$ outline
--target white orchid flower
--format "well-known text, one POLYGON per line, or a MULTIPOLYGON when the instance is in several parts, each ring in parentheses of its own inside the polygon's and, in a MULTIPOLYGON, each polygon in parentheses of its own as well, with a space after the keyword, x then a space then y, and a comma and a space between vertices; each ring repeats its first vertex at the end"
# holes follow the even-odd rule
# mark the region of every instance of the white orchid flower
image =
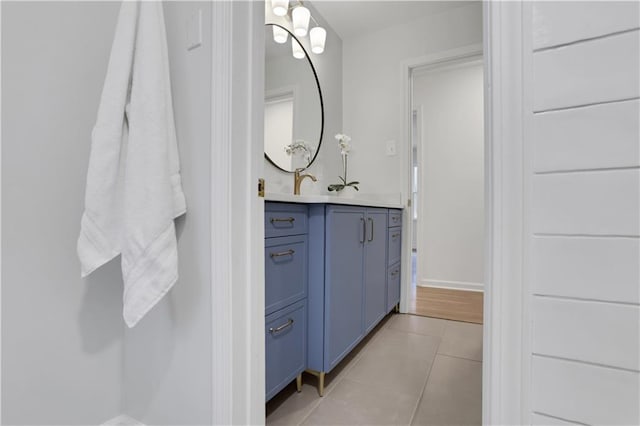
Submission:
POLYGON ((302 152, 305 159, 308 164, 310 162, 313 149, 306 141, 302 140, 296 140, 289 144, 284 147, 285 152, 289 155, 293 155, 296 152, 302 152))
POLYGON ((342 155, 348 155, 351 149, 351 145, 350 143, 351 139, 352 138, 347 135, 343 134, 337 134, 336 133, 335 138, 338 142, 340 148, 341 154, 342 155))

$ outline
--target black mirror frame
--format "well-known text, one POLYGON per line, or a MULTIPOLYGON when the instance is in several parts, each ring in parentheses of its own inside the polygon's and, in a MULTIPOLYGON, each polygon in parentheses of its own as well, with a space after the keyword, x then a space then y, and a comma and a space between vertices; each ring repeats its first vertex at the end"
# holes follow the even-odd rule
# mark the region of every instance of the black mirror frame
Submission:
MULTIPOLYGON (((313 73, 317 85, 320 104, 321 120, 320 137, 319 135, 318 145, 313 157, 308 164, 303 170, 309 168, 313 163, 318 155, 322 144, 324 133, 324 105, 322 92, 318 76, 316 70, 306 49, 297 37, 286 28, 280 25, 272 23, 266 23, 265 26, 276 26, 281 28, 288 32, 290 36, 298 42, 305 53, 305 57, 309 64, 313 73)), ((287 173, 295 173, 295 171, 286 170, 279 166, 270 158, 265 151, 264 155, 267 160, 276 168, 287 173)), ((263 145, 264 147, 264 140, 263 145)))

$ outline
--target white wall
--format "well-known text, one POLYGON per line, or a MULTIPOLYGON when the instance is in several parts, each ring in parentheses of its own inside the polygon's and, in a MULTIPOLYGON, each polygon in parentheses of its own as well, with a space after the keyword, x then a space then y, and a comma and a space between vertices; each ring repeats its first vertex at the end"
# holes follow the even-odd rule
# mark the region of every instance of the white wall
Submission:
POLYGON ((121 313, 122 284, 119 261, 110 263, 85 280, 81 279, 76 247, 83 202, 92 128, 95 120, 119 6, 113 2, 2 2, 2 328, 2 424, 74 425, 99 424, 119 414, 121 406, 123 325, 121 313))
MULTIPOLYGON (((482 43, 482 5, 478 3, 453 9, 355 38, 343 41, 344 80, 343 85, 344 132, 352 137, 353 152, 349 157, 350 178, 361 182, 361 193, 395 194, 410 191, 402 186, 409 173, 401 155, 402 134, 403 94, 401 75, 401 65, 404 61, 447 50, 482 43), (398 147, 396 156, 386 156, 386 141, 395 140, 398 147)), ((326 157, 326 161, 332 164, 340 164, 339 152, 335 151, 326 157)))
POLYGON ((419 202, 417 249, 417 285, 483 290, 484 272, 484 140, 483 65, 481 60, 454 65, 448 65, 416 73, 413 80, 413 107, 421 112, 422 139, 418 147, 420 181, 418 198, 419 202))
POLYGON ((207 2, 167 2, 165 9, 174 110, 180 155, 182 180, 187 203, 187 214, 177 221, 179 268, 179 279, 169 294, 134 328, 126 330, 124 354, 124 380, 123 401, 125 413, 147 424, 198 425, 211 424, 212 405, 211 360, 212 354, 211 291, 210 202, 215 189, 210 187, 211 133, 211 4, 207 2), (186 30, 188 19, 200 9, 203 13, 203 46, 187 52, 186 30))
POLYGON ((531 362, 531 421, 536 424, 548 424, 562 418, 569 423, 592 424, 640 424, 640 376, 640 289, 640 172, 639 121, 640 5, 636 2, 541 2, 533 4, 531 32, 524 35, 532 39, 532 47, 525 54, 533 69, 531 80, 525 80, 525 89, 530 96, 527 108, 530 126, 525 130, 525 149, 528 231, 526 238, 528 250, 526 277, 529 283, 532 321, 531 362))
MULTIPOLYGON (((326 49, 323 54, 318 55, 311 53, 311 60, 316 70, 320 84, 324 105, 324 128, 323 141, 318 156, 308 172, 317 177, 318 181, 314 183, 309 179, 305 179, 301 186, 301 194, 328 194, 327 186, 332 183, 336 183, 341 172, 341 164, 334 135, 342 132, 343 114, 343 53, 342 40, 311 4, 306 4, 312 15, 327 31, 326 49)), ((281 171, 273 166, 265 159, 264 169, 267 193, 293 193, 293 175, 281 171)), ((265 5, 265 22, 278 24, 292 31, 292 24, 283 18, 273 15, 268 1, 265 5)), ((302 46, 310 53, 309 37, 302 37, 302 46)))

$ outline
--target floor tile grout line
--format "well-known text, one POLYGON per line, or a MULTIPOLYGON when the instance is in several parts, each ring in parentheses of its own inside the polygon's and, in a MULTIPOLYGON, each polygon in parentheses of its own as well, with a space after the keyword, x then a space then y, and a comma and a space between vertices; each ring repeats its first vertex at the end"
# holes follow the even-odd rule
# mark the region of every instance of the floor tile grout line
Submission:
POLYGON ((444 356, 445 357, 463 360, 477 362, 482 364, 483 362, 484 361, 480 360, 469 358, 458 356, 441 353, 437 353, 436 355, 444 356))
POLYGON ((426 379, 416 405, 414 409, 408 425, 412 425, 416 415, 421 403, 428 384, 431 372, 437 356, 438 354, 438 350, 442 341, 441 337, 432 359, 426 379))
POLYGON ((437 338, 442 339, 443 335, 440 336, 425 334, 420 333, 411 331, 402 330, 394 328, 388 328, 391 330, 408 333, 408 334, 412 334, 427 337, 433 337, 437 338))
POLYGON ((318 397, 318 401, 313 403, 313 408, 311 408, 307 414, 295 425, 300 426, 311 416, 311 415, 317 408, 322 402, 324 397, 318 397))
MULTIPOLYGON (((342 375, 342 377, 336 377, 337 381, 330 386, 331 387, 325 388, 324 396, 319 396, 317 401, 313 407, 301 420, 297 425, 299 426, 303 424, 307 420, 326 398, 328 398, 336 386, 337 387, 345 378, 346 372, 352 368, 352 366, 343 371, 338 375, 342 375)), ((358 355, 357 357, 350 361, 348 365, 349 365, 353 362, 354 364, 359 357, 358 355)))
MULTIPOLYGON (((348 363, 344 370, 339 373, 340 378, 336 377, 337 381, 327 388, 325 388, 325 392, 323 396, 318 398, 318 400, 313 407, 300 421, 296 426, 301 426, 313 413, 320 405, 324 399, 328 397, 332 392, 346 377, 348 373, 365 354, 370 344, 379 338, 379 332, 388 326, 389 319, 371 338, 357 355, 351 360, 348 363)), ((357 383, 359 382, 352 380, 357 383)))
MULTIPOLYGON (((446 322, 441 336, 437 336, 427 335, 410 331, 392 328, 390 320, 397 315, 393 315, 381 326, 360 351, 347 365, 344 370, 339 373, 340 378, 336 377, 337 381, 327 388, 325 388, 325 393, 323 397, 318 397, 318 400, 312 404, 313 406, 303 418, 296 424, 300 426, 308 419, 309 419, 322 403, 325 398, 328 398, 333 391, 340 383, 346 379, 362 385, 369 385, 353 378, 347 378, 348 374, 355 366, 371 349, 371 344, 381 339, 380 332, 387 329, 403 333, 438 339, 438 343, 429 366, 429 370, 427 374, 421 391, 417 398, 417 401, 412 413, 409 423, 410 426, 414 420, 428 384, 437 355, 453 358, 482 363, 482 361, 473 360, 473 359, 438 353, 445 334, 451 322, 456 323, 460 321, 441 319, 446 322)), ((409 397, 414 395, 405 394, 409 397)))

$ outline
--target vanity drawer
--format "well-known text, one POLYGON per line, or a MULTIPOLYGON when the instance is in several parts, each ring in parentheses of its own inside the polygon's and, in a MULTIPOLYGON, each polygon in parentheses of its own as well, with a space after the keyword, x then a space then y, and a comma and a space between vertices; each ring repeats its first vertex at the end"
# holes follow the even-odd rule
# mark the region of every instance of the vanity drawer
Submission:
POLYGON ((388 265, 390 266, 400 261, 401 255, 401 250, 402 228, 389 228, 388 233, 388 265))
POLYGON ((306 299, 266 317, 265 322, 266 376, 266 401, 270 399, 293 380, 306 368, 306 299))
POLYGON ((305 297, 307 292, 307 284, 308 244, 306 235, 300 235, 287 237, 265 239, 265 314, 270 314, 305 297))
POLYGON ((402 211, 400 210, 395 209, 393 210, 389 210, 388 219, 388 225, 390 228, 393 227, 397 227, 402 225, 402 211))
POLYGON ((400 297, 400 279, 401 263, 399 262, 394 265, 388 268, 387 287, 387 313, 391 311, 396 304, 399 303, 400 297))
POLYGON ((306 205, 298 204, 276 203, 266 203, 265 208, 265 238, 304 234, 308 233, 308 210, 306 205))

